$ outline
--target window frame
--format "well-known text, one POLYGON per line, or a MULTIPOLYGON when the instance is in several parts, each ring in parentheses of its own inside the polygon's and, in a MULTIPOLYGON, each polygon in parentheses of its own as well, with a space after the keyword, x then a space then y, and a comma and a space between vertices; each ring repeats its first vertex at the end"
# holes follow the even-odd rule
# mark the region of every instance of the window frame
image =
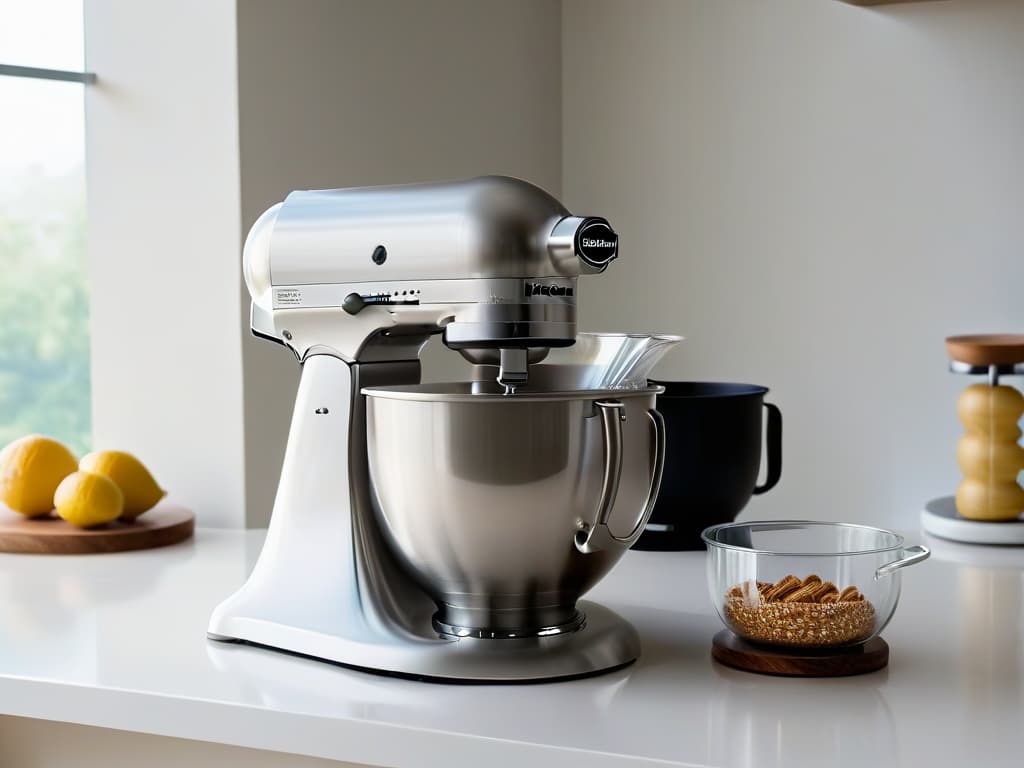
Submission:
POLYGON ((0 63, 0 76, 3 76, 56 81, 74 82, 86 85, 94 84, 97 80, 97 76, 94 72, 42 68, 0 63))
MULTIPOLYGON (((69 70, 17 65, 15 64, 0 63, 0 76, 22 79, 44 80, 54 82, 66 82, 88 86, 96 83, 98 79, 94 72, 83 70, 69 70)), ((85 136, 83 136, 83 152, 85 148, 85 136)), ((87 184, 87 180, 83 178, 83 183, 87 184)), ((84 110, 84 97, 83 99, 83 112, 84 110)))

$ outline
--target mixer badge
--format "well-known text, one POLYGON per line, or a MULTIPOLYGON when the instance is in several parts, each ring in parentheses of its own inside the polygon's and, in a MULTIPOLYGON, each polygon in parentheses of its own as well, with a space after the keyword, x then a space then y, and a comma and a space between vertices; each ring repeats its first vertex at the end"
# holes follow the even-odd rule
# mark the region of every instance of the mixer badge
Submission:
POLYGON ((575 294, 573 287, 554 284, 545 284, 530 282, 525 282, 524 287, 524 295, 528 297, 540 295, 543 296, 560 296, 571 297, 575 294))
POLYGON ((618 235, 610 226, 606 220, 592 216, 576 231, 575 242, 576 252, 582 260, 595 267, 602 268, 617 256, 618 242, 618 235))
POLYGON ((300 290, 293 288, 279 289, 275 291, 275 303, 277 307, 288 306, 300 306, 302 303, 302 294, 300 290))

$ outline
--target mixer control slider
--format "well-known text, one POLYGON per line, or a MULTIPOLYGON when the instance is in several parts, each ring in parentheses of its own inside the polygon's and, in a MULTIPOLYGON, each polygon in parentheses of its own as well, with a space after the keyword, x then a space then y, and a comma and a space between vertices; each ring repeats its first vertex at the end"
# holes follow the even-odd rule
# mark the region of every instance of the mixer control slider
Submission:
POLYGON ((380 306, 404 306, 419 305, 419 298, 394 298, 391 294, 363 295, 356 293, 351 293, 346 296, 341 307, 349 314, 354 316, 367 306, 375 305, 380 306))

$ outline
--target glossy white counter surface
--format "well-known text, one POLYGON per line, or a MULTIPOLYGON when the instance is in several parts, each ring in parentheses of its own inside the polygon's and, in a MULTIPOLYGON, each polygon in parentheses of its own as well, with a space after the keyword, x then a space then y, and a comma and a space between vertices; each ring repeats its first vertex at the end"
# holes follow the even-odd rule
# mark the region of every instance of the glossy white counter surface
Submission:
POLYGON ((709 659, 709 641, 720 625, 708 604, 702 554, 631 553, 592 595, 634 621, 644 641, 644 655, 636 665, 606 676, 566 683, 504 687, 426 684, 375 676, 261 650, 210 643, 205 637, 206 620, 215 603, 242 582, 258 552, 263 533, 199 530, 195 542, 150 552, 78 557, 0 555, 0 714, 34 717, 389 766, 640 766, 1019 765, 1024 761, 1024 551, 960 546, 936 541, 931 561, 905 571, 903 601, 885 635, 893 650, 890 669, 864 677, 832 680, 796 680, 756 676, 717 666, 709 659))

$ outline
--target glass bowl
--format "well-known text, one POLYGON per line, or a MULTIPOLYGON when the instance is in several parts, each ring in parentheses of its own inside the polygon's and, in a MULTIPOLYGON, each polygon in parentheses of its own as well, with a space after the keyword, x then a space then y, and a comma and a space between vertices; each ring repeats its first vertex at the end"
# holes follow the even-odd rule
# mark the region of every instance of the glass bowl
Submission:
POLYGON ((708 528, 701 535, 708 548, 707 573, 711 599, 724 623, 737 635, 754 643, 812 649, 860 644, 879 634, 890 620, 897 606, 901 586, 899 569, 926 559, 931 552, 923 546, 904 546, 904 537, 884 529, 852 524, 803 521, 774 521, 724 524, 708 528))
POLYGON ((666 352, 683 340, 682 336, 667 334, 629 333, 584 333, 577 334, 575 345, 563 348, 552 348, 544 360, 530 369, 530 382, 543 389, 564 390, 617 389, 628 390, 646 388, 648 375, 666 352))

